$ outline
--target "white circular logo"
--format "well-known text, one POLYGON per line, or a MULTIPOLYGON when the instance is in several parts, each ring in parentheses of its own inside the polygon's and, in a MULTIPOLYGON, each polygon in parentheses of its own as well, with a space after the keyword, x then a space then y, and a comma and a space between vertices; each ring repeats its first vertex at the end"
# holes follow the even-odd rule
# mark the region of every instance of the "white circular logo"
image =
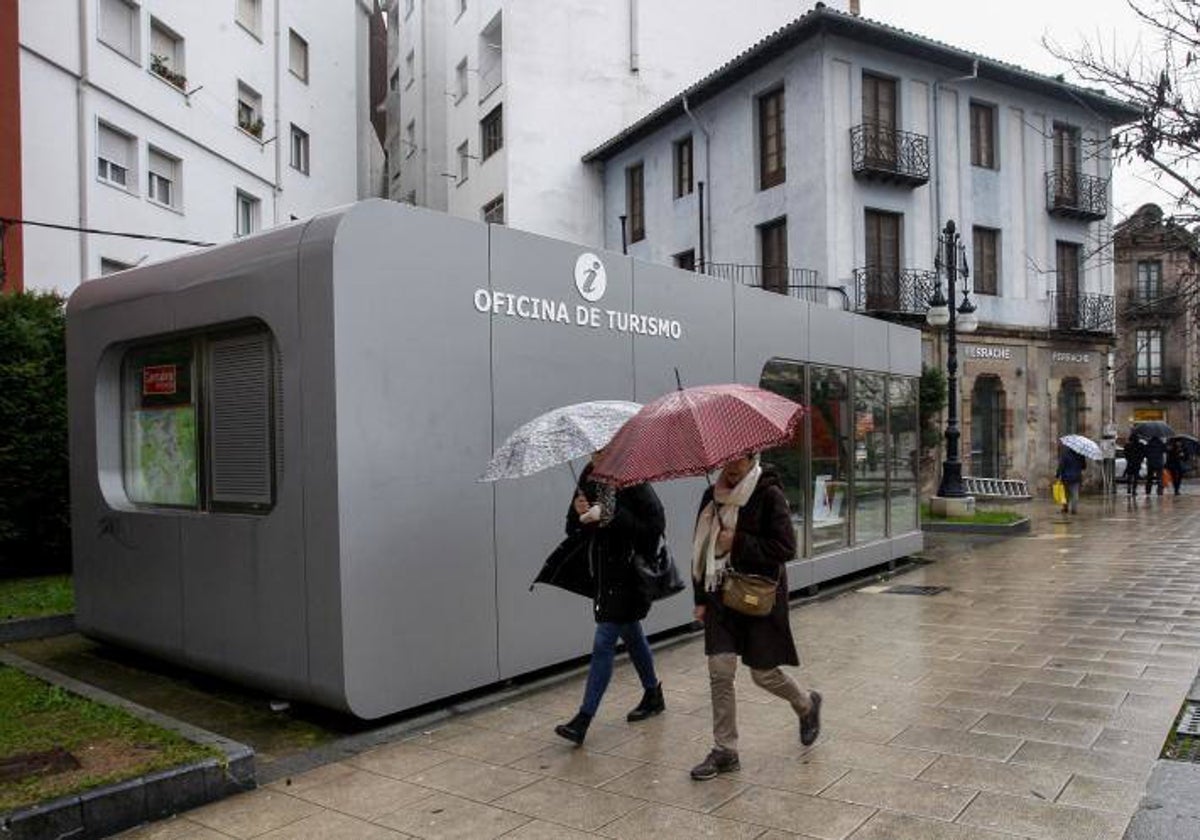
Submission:
POLYGON ((607 283, 606 270, 600 259, 594 254, 589 252, 581 255, 577 260, 574 273, 576 286, 579 293, 586 301, 593 302, 597 301, 605 294, 607 283))

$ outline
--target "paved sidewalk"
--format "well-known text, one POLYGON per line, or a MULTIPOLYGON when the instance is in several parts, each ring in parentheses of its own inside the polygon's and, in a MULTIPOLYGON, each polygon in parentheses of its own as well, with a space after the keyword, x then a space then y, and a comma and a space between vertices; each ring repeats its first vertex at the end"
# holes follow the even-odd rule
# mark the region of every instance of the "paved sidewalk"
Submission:
POLYGON ((822 739, 807 751, 797 743, 795 717, 787 706, 753 686, 744 670, 739 679, 742 771, 705 783, 692 783, 686 772, 709 747, 708 683, 699 640, 672 647, 657 657, 669 712, 636 726, 623 721, 641 693, 628 663, 620 667, 583 750, 572 749, 551 732, 578 707, 582 678, 305 774, 125 835, 143 840, 451 838, 525 840, 724 838, 859 840, 1011 840, 1014 836, 1055 840, 1121 839, 1165 736, 1200 663, 1200 495, 1127 502, 1123 495, 1106 515, 1099 500, 1084 498, 1081 514, 1068 520, 1045 505, 1033 505, 1039 522, 1032 536, 999 541, 937 538, 926 553, 938 561, 900 579, 899 583, 948 585, 951 590, 932 597, 856 592, 793 610, 792 620, 805 662, 798 677, 825 694, 822 739))

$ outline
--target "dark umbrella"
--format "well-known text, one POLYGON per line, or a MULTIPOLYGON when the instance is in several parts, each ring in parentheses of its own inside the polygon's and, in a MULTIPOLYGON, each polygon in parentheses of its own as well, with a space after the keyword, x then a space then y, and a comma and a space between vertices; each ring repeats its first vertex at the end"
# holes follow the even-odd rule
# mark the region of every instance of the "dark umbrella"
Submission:
POLYGON ((1147 441, 1154 437, 1157 437, 1164 441, 1173 436, 1174 432, 1169 425, 1161 421, 1144 421, 1136 424, 1132 427, 1131 434, 1147 441))
POLYGON ((1194 436, 1187 434, 1177 434, 1169 437, 1168 442, 1177 442, 1190 456, 1194 456, 1200 453, 1200 439, 1194 436))
POLYGON ((587 598, 594 598, 597 590, 595 578, 592 573, 590 560, 591 540, 587 534, 581 531, 567 537, 554 550, 548 558, 530 586, 530 591, 536 583, 548 584, 587 598))

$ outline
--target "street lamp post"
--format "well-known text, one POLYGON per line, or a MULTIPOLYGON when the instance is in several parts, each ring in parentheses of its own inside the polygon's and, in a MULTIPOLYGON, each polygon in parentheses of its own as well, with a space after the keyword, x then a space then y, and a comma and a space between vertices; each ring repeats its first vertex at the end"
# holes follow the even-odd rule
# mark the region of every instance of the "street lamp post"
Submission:
POLYGON ((948 401, 947 421, 945 433, 946 456, 942 464, 942 471, 937 495, 933 501, 934 512, 943 514, 973 508, 973 500, 967 493, 962 480, 962 464, 959 457, 960 445, 960 433, 958 421, 957 332, 974 333, 978 323, 974 305, 970 300, 966 281, 970 278, 965 250, 953 220, 948 220, 939 239, 937 256, 935 260, 937 271, 936 286, 927 311, 927 322, 934 327, 947 327, 948 349, 947 361, 948 401), (962 302, 955 308, 958 275, 963 277, 962 302), (941 274, 946 274, 948 299, 941 294, 941 274))

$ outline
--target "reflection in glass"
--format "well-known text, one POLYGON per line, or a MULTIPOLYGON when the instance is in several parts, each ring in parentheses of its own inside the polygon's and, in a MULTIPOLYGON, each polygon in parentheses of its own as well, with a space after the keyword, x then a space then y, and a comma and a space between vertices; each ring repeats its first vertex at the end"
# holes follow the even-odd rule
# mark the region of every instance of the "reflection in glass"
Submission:
POLYGON ((813 366, 810 386, 812 474, 811 497, 813 527, 813 554, 818 554, 847 546, 849 534, 849 513, 847 509, 847 493, 851 472, 850 449, 851 439, 848 376, 845 370, 813 366))
MULTIPOLYGON (((791 509, 792 521, 796 531, 798 555, 803 555, 803 537, 805 504, 804 477, 805 460, 803 447, 804 433, 804 424, 800 423, 795 438, 789 446, 776 448, 763 453, 762 460, 764 465, 770 465, 778 472, 791 509)), ((806 404, 805 387, 805 367, 799 363, 776 359, 770 361, 764 366, 760 387, 802 404, 806 404)))
POLYGON ((129 352, 124 361, 123 461, 125 489, 131 501, 144 504, 195 508, 199 503, 199 469, 196 410, 193 377, 193 349, 190 342, 177 342, 129 352))
POLYGON ((918 471, 919 461, 918 380, 907 377, 891 377, 889 384, 889 422, 890 444, 888 460, 890 481, 890 534, 899 535, 918 529, 918 471))
POLYGON ((854 476, 855 541, 859 544, 884 538, 887 533, 887 415, 886 411, 887 377, 881 374, 857 372, 854 378, 854 476))

